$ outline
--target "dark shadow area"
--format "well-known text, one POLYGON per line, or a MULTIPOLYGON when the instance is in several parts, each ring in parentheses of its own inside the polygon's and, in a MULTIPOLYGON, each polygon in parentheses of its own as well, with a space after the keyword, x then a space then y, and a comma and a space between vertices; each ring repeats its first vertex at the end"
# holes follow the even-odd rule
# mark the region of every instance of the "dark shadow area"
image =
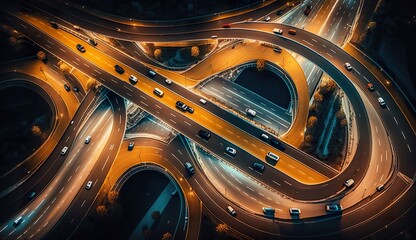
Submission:
POLYGON ((0 174, 4 174, 19 164, 25 159, 32 154, 43 144, 50 134, 52 129, 52 111, 45 99, 36 92, 26 87, 13 86, 0 89, 0 111, 3 116, 8 116, 0 118, 0 163, 2 167, 0 169, 0 174))
MULTIPOLYGON (((128 239, 133 231, 162 192, 170 180, 164 175, 158 172, 157 171, 142 171, 133 175, 126 181, 120 190, 116 203, 109 204, 108 199, 104 205, 99 205, 97 208, 105 205, 106 210, 106 214, 100 216, 97 209, 92 209, 89 214, 80 227, 79 231, 70 238, 73 239, 128 239)), ((162 239, 163 234, 167 232, 173 234, 177 224, 180 208, 180 198, 176 195, 171 198, 163 211, 156 211, 152 212, 152 217, 155 221, 152 226, 144 226, 141 231, 143 235, 144 239, 162 239)))
POLYGON ((169 20, 180 19, 199 16, 202 15, 216 13, 244 6, 251 3, 262 2, 258 0, 241 0, 237 1, 233 0, 211 1, 201 0, 174 0, 170 1, 162 0, 143 0, 139 1, 123 0, 110 0, 106 1, 88 0, 77 0, 73 2, 106 12, 115 15, 143 20, 169 20))
POLYGON ((284 81, 278 76, 272 72, 267 69, 260 73, 255 67, 253 68, 247 68, 241 73, 234 82, 253 92, 278 105, 283 108, 288 109, 291 99, 290 93, 284 81))

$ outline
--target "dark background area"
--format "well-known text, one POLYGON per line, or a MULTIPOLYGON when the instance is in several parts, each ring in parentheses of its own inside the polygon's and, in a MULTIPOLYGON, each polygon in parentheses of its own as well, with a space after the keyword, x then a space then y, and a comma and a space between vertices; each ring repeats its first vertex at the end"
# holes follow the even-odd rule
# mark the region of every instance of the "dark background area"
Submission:
POLYGON ((0 117, 0 162, 1 166, 0 170, 0 174, 3 174, 18 164, 33 153, 46 140, 50 133, 52 125, 52 112, 47 102, 39 94, 28 88, 24 87, 13 86, 0 89, 0 111, 4 117, 0 117), (32 127, 35 125, 39 126, 41 133, 37 135, 32 132, 32 127))
POLYGON ((98 0, 74 0, 73 2, 83 5, 115 15, 143 20, 165 20, 180 19, 215 13, 240 7, 251 3, 262 2, 258 0, 224 0, 218 1, 196 0, 172 0, 170 1, 164 0, 98 0))
POLYGON ((291 99, 290 93, 284 81, 278 76, 274 73, 266 69, 262 72, 260 72, 255 68, 246 68, 237 78, 234 82, 259 95, 283 108, 288 109, 291 99), (264 90, 267 89, 267 91, 264 90))

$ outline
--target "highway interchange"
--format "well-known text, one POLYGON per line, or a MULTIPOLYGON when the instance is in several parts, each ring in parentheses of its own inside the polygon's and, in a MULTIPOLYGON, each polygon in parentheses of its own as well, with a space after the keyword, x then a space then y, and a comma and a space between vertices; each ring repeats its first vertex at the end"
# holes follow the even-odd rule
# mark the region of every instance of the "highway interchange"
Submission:
MULTIPOLYGON (((118 151, 122 152, 126 143, 122 143, 126 118, 122 97, 127 99, 166 123, 189 139, 191 144, 178 147, 178 143, 165 146, 166 152, 175 152, 176 148, 191 149, 194 143, 200 145, 215 157, 231 164, 231 168, 222 170, 231 176, 241 174, 254 177, 254 186, 258 184, 278 195, 285 196, 285 203, 271 203, 259 205, 257 201, 248 201, 246 205, 233 201, 231 195, 239 195, 240 189, 230 186, 223 192, 215 188, 202 169, 197 167, 196 174, 185 178, 204 206, 226 223, 242 237, 250 239, 267 239, 299 237, 358 239, 368 237, 391 238, 414 225, 416 193, 414 189, 415 163, 415 115, 404 115, 402 110, 405 106, 396 104, 398 96, 391 96, 384 86, 386 79, 377 79, 367 68, 334 43, 312 33, 308 26, 304 29, 298 26, 296 35, 287 35, 288 30, 294 27, 279 23, 259 21, 243 22, 248 17, 238 16, 174 27, 152 26, 131 26, 118 23, 84 12, 73 14, 77 9, 66 5, 68 11, 62 12, 52 5, 60 6, 59 2, 50 4, 41 1, 35 6, 32 1, 24 1, 21 9, 11 6, 2 10, 1 21, 17 30, 46 50, 85 73, 94 77, 102 84, 116 94, 108 93, 108 100, 98 107, 108 110, 97 110, 87 118, 83 116, 89 107, 81 105, 64 134, 42 169, 42 176, 34 175, 22 184, 20 193, 13 191, 1 199, 2 211, 10 217, 0 225, 2 238, 17 238, 23 235, 36 238, 47 234, 61 217, 66 221, 83 217, 87 210, 75 213, 75 209, 86 203, 92 205, 99 188, 103 183, 118 151), (283 48, 300 54, 333 78, 345 93, 354 109, 358 138, 355 153, 348 167, 341 172, 334 171, 297 149, 296 144, 286 141, 287 149, 283 153, 259 138, 263 130, 209 102, 205 106, 199 103, 200 96, 180 84, 181 78, 168 77, 175 82, 168 87, 160 70, 155 78, 148 77, 148 60, 140 62, 100 42, 96 48, 83 43, 87 51, 83 54, 77 51, 75 45, 82 40, 60 29, 53 29, 49 23, 51 19, 68 28, 76 24, 87 30, 126 41, 167 42, 208 39, 215 34, 220 39, 250 39, 279 45, 283 48), (83 170, 91 173, 88 178, 93 180, 94 191, 75 195, 87 179, 85 174, 72 183, 71 195, 59 195, 67 184, 54 179, 68 181, 70 171, 77 171, 77 162, 84 160, 81 154, 78 158, 72 149, 85 149, 83 140, 92 121, 98 123, 93 129, 108 127, 107 133, 91 142, 97 157, 83 161, 83 170), (266 169, 261 175, 248 166, 257 161, 265 161, 264 156, 269 151, 277 152, 281 158, 275 166, 266 164, 266 169), (39 181, 43 184, 41 193, 27 207, 18 210, 24 201, 17 203, 14 199, 24 198, 30 186, 39 181), (62 209, 38 221, 28 217, 48 210, 50 205, 39 203, 55 202, 55 194, 68 201, 62 201, 62 209), (341 202, 344 207, 342 214, 326 215, 325 206, 328 202, 341 202), (260 207, 276 204, 278 211, 274 220, 264 217, 260 207), (195 109, 195 114, 184 113, 176 109, 174 103, 180 99, 195 109), (72 143, 64 163, 54 160, 68 139, 72 143), (302 209, 301 219, 291 219, 288 207, 298 207, 302 209), (198 129, 207 129, 212 135, 208 142, 197 135, 198 129), (26 215, 25 219, 17 229, 11 226, 15 218, 20 215, 26 215), (341 184, 351 177, 356 181, 353 189, 345 189, 341 184), (233 157, 224 153, 225 145, 237 149, 238 155, 233 157), (166 95, 161 99, 153 94, 154 86, 162 89, 166 95), (116 63, 120 65, 127 71, 121 76, 113 70, 116 63), (237 218, 230 215, 225 210, 229 204, 238 212, 237 218), (137 85, 131 85, 127 79, 132 74, 139 78, 137 85), (381 95, 387 103, 387 108, 381 108, 376 100, 381 95), (283 36, 277 36, 271 31, 277 27, 283 29, 283 36), (376 91, 370 93, 365 85, 369 82, 373 83, 376 91), (379 193, 374 188, 382 183, 386 189, 379 193), (348 61, 354 68, 348 72, 343 65, 348 61), (229 22, 233 23, 230 29, 220 28, 223 24, 229 22), (41 226, 41 230, 30 228, 31 224, 41 226), (62 164, 68 167, 57 170, 62 164), (122 31, 114 31, 118 26, 122 31)), ((176 178, 187 175, 183 164, 193 158, 187 155, 187 159, 176 160, 165 158, 170 165, 159 162, 161 166, 168 168, 176 178)), ((277 8, 274 2, 248 14, 263 16, 277 8)), ((59 224, 47 237, 52 239, 59 234, 66 237, 70 234, 59 230, 59 224)), ((199 213, 189 211, 190 224, 196 224, 199 213)), ((91 103, 93 97, 91 91, 82 102, 91 103)), ((329 5, 327 0, 321 7, 313 6, 325 12, 329 5)), ((303 7, 293 9, 302 17, 303 7)), ((292 127, 289 132, 301 131, 292 127)), ((239 185, 236 179, 231 186, 239 185)), ((215 177, 216 181, 222 181, 220 177, 215 177)))

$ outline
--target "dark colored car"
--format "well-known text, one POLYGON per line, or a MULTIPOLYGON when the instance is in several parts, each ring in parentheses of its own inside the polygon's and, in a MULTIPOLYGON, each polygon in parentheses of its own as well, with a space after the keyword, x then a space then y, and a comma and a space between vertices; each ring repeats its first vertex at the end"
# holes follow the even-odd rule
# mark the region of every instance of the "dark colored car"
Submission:
POLYGON ((206 140, 208 140, 210 138, 211 134, 205 131, 201 130, 199 130, 198 135, 202 138, 206 140))
POLYGON ((187 111, 190 113, 194 113, 194 109, 193 108, 188 106, 187 111))
POLYGON ((255 163, 254 162, 253 167, 256 171, 263 172, 265 168, 265 165, 260 163, 255 163))
POLYGON ((374 91, 375 89, 373 84, 371 83, 367 83, 367 87, 369 90, 370 91, 374 91))
POLYGON ((188 107, 187 105, 180 101, 177 101, 176 104, 176 108, 180 109, 182 111, 187 111, 188 107))
POLYGON ((30 198, 30 200, 34 198, 36 194, 36 192, 32 191, 34 192, 29 193, 28 198, 29 200, 30 198))
POLYGON ((56 29, 58 29, 58 24, 55 22, 54 21, 50 21, 51 26, 56 29))
POLYGON ((195 172, 195 170, 191 163, 187 162, 185 164, 185 168, 186 168, 189 174, 189 175, 193 175, 195 172))
POLYGON ((68 84, 64 84, 64 87, 66 91, 70 91, 70 86, 68 84))
POLYGON ((134 146, 134 142, 129 142, 128 147, 129 152, 130 151, 133 150, 134 146))
POLYGON ((304 14, 307 15, 309 15, 311 11, 312 7, 311 5, 307 5, 306 9, 304 10, 304 14))
POLYGON ((221 27, 226 28, 230 28, 231 27, 230 24, 225 24, 221 27))
POLYGON ((115 71, 120 74, 123 74, 125 71, 124 70, 121 66, 117 65, 115 65, 115 71))
POLYGON ((73 87, 73 89, 75 92, 79 92, 79 91, 78 87, 73 87))
POLYGON ((77 50, 81 52, 82 53, 86 52, 86 49, 84 48, 85 47, 80 44, 77 44, 76 46, 77 50))
POLYGON ((89 39, 89 41, 88 41, 91 45, 96 46, 99 44, 93 39, 89 39))
POLYGON ((274 138, 273 137, 270 141, 271 145, 282 151, 284 151, 286 148, 278 139, 274 138))
POLYGON ((283 50, 279 47, 277 46, 273 48, 273 51, 279 53, 283 52, 281 51, 283 50))

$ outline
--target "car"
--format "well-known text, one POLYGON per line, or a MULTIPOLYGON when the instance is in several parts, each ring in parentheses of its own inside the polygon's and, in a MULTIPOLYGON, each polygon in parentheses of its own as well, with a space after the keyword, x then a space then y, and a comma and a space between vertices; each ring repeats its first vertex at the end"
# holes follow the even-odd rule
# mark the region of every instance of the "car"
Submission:
POLYGON ((51 26, 56 29, 58 29, 58 24, 55 22, 54 21, 50 21, 51 26))
POLYGON ((236 211, 230 206, 227 207, 227 212, 231 215, 235 217, 236 215, 236 211))
POLYGON ((274 215, 275 213, 275 209, 273 208, 267 207, 263 207, 262 209, 264 214, 267 215, 274 215))
POLYGON ((16 219, 15 220, 13 223, 14 227, 15 226, 21 225, 19 224, 21 223, 23 219, 21 215, 20 217, 19 217, 16 219))
POLYGON ((206 100, 201 98, 199 101, 201 103, 205 105, 207 102, 206 100))
POLYGON ((74 29, 78 31, 81 30, 79 26, 77 25, 72 26, 74 27, 74 29))
POLYGON ((384 107, 386 104, 383 98, 381 96, 380 98, 379 96, 378 101, 380 105, 380 106, 384 107))
POLYGON ((199 130, 198 135, 203 139, 208 140, 211 136, 211 134, 205 131, 201 130, 199 130))
POLYGON ((296 35, 296 30, 294 29, 289 29, 288 33, 291 35, 296 35))
POLYGON ((120 74, 123 74, 125 71, 121 66, 117 65, 115 65, 115 71, 120 74))
POLYGON ((74 92, 79 92, 79 88, 77 87, 73 87, 74 92))
POLYGON ((347 188, 349 188, 353 186, 354 184, 354 180, 353 179, 349 179, 345 181, 343 185, 347 188))
POLYGON ((91 140, 91 136, 87 136, 85 140, 85 144, 89 144, 91 140))
POLYGON ((257 171, 262 172, 265 170, 265 165, 261 163, 257 163, 257 162, 253 164, 253 169, 257 171))
POLYGON ((311 11, 312 7, 311 5, 307 5, 306 9, 304 11, 304 15, 309 15, 311 11))
POLYGON ((292 215, 300 215, 301 214, 301 210, 298 208, 289 208, 289 213, 292 215))
POLYGON ((277 16, 281 16, 283 14, 283 10, 278 10, 276 13, 277 16))
POLYGON ((68 149, 68 147, 67 146, 63 147, 63 149, 61 151, 60 155, 64 156, 66 153, 68 149))
POLYGON ((349 62, 345 62, 347 63, 344 63, 345 68, 349 71, 351 71, 353 69, 350 63, 349 62))
POLYGON ((74 123, 73 119, 70 123, 72 125, 74 123))
POLYGON ((129 80, 131 83, 132 84, 134 85, 138 82, 137 77, 133 76, 135 75, 130 75, 129 80))
POLYGON ((93 46, 97 46, 98 45, 97 41, 93 40, 95 39, 90 39, 88 40, 89 44, 91 44, 93 46))
POLYGON ((70 86, 68 84, 64 84, 64 86, 65 90, 69 92, 70 90, 70 86))
POLYGON ((33 199, 36 195, 36 192, 33 191, 28 194, 28 198, 29 200, 33 199))
POLYGON ((266 134, 264 133, 263 132, 260 136, 262 139, 266 141, 269 140, 270 137, 266 134))
POLYGON ((86 51, 83 45, 79 44, 76 45, 77 50, 81 52, 82 53, 86 52, 86 51))
POLYGON ((269 152, 266 154, 266 158, 274 160, 275 162, 279 162, 278 161, 280 157, 277 155, 271 152, 269 152))
POLYGON ((272 17, 268 16, 263 20, 267 22, 271 20, 271 18, 272 17))
POLYGON ((234 156, 235 156, 237 152, 236 151, 234 148, 230 147, 226 147, 226 152, 231 155, 234 156))
POLYGON ((133 150, 134 146, 134 142, 129 142, 128 147, 129 152, 130 151, 133 150))
POLYGON ((282 35, 283 34, 283 30, 278 28, 274 28, 273 31, 274 34, 277 34, 282 35))
POLYGON ((270 141, 271 145, 275 147, 281 151, 284 151, 286 148, 278 139, 274 138, 273 137, 270 141))
POLYGON ((185 166, 186 170, 188 171, 189 175, 193 175, 195 172, 194 168, 191 163, 187 162, 186 161, 185 166))
POLYGON ((115 28, 116 31, 121 32, 121 29, 119 28, 115 28))
POLYGON ((273 48, 273 51, 279 53, 283 52, 281 51, 283 50, 279 47, 277 46, 273 48))
POLYGON ((230 24, 225 24, 221 27, 226 28, 230 28, 231 27, 230 24))
POLYGON ((378 191, 382 191, 384 189, 384 185, 382 184, 376 187, 377 192, 378 191))
POLYGON ((212 35, 211 38, 214 39, 218 38, 218 36, 216 35, 212 35))
POLYGON ((176 104, 176 108, 180 109, 180 110, 185 112, 186 110, 187 112, 188 106, 186 104, 180 101, 177 101, 176 104))
POLYGON ((190 113, 194 113, 194 109, 192 107, 188 106, 187 111, 190 113))
POLYGON ((178 190, 176 188, 172 191, 171 196, 173 196, 177 195, 178 190))
POLYGON ((250 108, 246 108, 246 111, 247 115, 252 116, 250 117, 255 117, 256 115, 256 111, 250 108))
POLYGON ((154 88, 153 93, 158 96, 161 97, 165 96, 164 95, 164 92, 161 90, 157 88, 154 88))
POLYGON ((249 21, 253 21, 253 18, 249 18, 244 20, 244 21, 248 22, 249 21))
POLYGON ((156 72, 152 70, 149 70, 148 73, 151 77, 155 77, 156 76, 156 72))
POLYGON ((91 189, 93 182, 92 181, 88 181, 85 187, 87 190, 91 189))
POLYGON ((372 83, 367 83, 366 85, 369 91, 374 91, 375 89, 372 83))
POLYGON ((329 212, 339 212, 343 210, 343 207, 339 204, 330 204, 326 205, 326 211, 329 212))
POLYGON ((169 85, 173 84, 172 83, 172 80, 168 79, 166 79, 165 82, 166 83, 169 85))

